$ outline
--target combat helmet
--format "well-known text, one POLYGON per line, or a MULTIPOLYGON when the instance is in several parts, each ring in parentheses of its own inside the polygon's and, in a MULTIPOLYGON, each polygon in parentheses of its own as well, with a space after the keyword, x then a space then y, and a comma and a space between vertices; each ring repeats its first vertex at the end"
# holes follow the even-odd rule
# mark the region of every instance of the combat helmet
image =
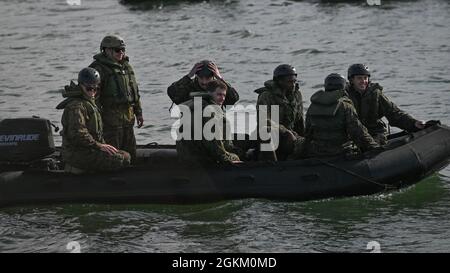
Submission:
POLYGON ((332 73, 327 76, 324 81, 324 85, 325 91, 343 90, 345 88, 346 84, 346 79, 340 74, 336 73, 332 73))
POLYGON ((87 86, 94 86, 99 84, 100 82, 100 75, 98 71, 93 68, 89 67, 86 67, 81 70, 78 75, 78 83, 87 86))
POLYGON ((100 47, 100 51, 102 51, 106 48, 125 48, 126 46, 125 42, 124 42, 123 38, 117 35, 107 35, 102 39, 100 47))
POLYGON ((275 80, 280 77, 284 76, 288 76, 293 75, 297 76, 297 74, 296 69, 292 66, 288 64, 283 64, 276 67, 273 73, 273 79, 275 80))
POLYGON ((370 72, 369 67, 363 64, 352 64, 348 69, 347 77, 349 81, 353 76, 360 75, 367 75, 369 78, 370 76, 370 72))

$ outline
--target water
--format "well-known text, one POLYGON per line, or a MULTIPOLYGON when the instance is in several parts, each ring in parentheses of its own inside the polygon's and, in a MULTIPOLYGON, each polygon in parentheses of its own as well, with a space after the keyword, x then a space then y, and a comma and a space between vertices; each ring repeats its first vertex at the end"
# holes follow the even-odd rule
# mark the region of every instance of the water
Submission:
MULTIPOLYGON (((257 95, 252 92, 269 78, 275 66, 284 62, 294 64, 299 72, 306 106, 312 93, 318 89, 324 77, 331 72, 345 73, 349 63, 367 62, 373 70, 373 79, 384 86, 386 94, 403 109, 421 120, 438 119, 449 125, 450 59, 450 2, 443 0, 383 1, 380 7, 370 7, 361 1, 277 1, 273 0, 189 1, 157 1, 144 5, 123 5, 114 0, 82 1, 80 6, 68 6, 65 1, 2 0, 0 14, 0 118, 39 115, 59 124, 62 113, 53 108, 62 100, 59 91, 83 67, 89 64, 98 50, 100 40, 106 33, 118 33, 127 40, 127 52, 136 71, 141 90, 146 126, 136 130, 138 142, 174 143, 170 138, 171 119, 168 110, 171 104, 165 90, 169 84, 188 73, 194 62, 209 57, 218 63, 224 77, 235 86, 245 104, 255 103, 257 95)), ((450 167, 439 173, 406 190, 385 195, 298 203, 289 203, 250 199, 191 206, 139 205, 114 206, 76 205, 11 208, 0 210, 0 252, 67 252, 66 243, 75 240, 80 242, 82 252, 251 252, 325 252, 330 251, 367 252, 366 246, 369 241, 378 241, 385 252, 450 252, 450 167)))

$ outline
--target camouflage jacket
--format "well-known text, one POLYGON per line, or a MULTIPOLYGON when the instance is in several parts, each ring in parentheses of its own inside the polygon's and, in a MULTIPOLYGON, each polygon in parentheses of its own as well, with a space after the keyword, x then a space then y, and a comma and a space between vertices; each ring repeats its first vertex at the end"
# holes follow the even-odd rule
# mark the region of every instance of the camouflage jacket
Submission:
POLYGON ((341 90, 331 92, 317 91, 311 98, 312 103, 309 108, 306 115, 306 127, 305 131, 306 143, 306 152, 308 156, 331 156, 345 153, 347 149, 352 150, 352 140, 361 150, 366 151, 378 147, 378 145, 358 119, 356 112, 351 102, 345 95, 345 91, 341 90))
POLYGON ((135 122, 135 116, 142 115, 142 109, 140 99, 139 91, 135 76, 135 72, 129 63, 129 58, 126 56, 124 61, 120 63, 114 61, 103 53, 100 53, 94 56, 94 62, 89 66, 99 71, 101 78, 100 91, 97 100, 97 104, 100 109, 105 127, 112 128, 133 126, 135 122))
POLYGON ((386 134, 386 126, 381 119, 385 116, 391 125, 408 131, 414 131, 416 119, 401 110, 382 93, 383 88, 378 83, 371 83, 366 91, 362 94, 350 87, 347 88, 347 95, 351 100, 357 112, 359 119, 368 130, 371 135, 374 136, 378 134, 386 134))
MULTIPOLYGON (((218 137, 208 141, 201 133, 201 140, 194 140, 194 119, 195 115, 193 114, 194 104, 194 98, 180 105, 182 107, 188 107, 191 113, 191 117, 190 140, 183 139, 176 141, 177 150, 179 157, 182 161, 187 161, 199 163, 230 163, 233 161, 239 161, 240 159, 236 153, 242 153, 239 149, 235 147, 226 135, 227 131, 225 126, 229 126, 226 120, 225 114, 220 106, 216 105, 212 100, 207 97, 202 97, 202 109, 204 109, 208 106, 213 106, 213 114, 209 117, 203 117, 201 121, 202 123, 202 129, 208 123, 216 122, 222 124, 222 128, 216 128, 215 125, 213 130, 218 137)), ((181 131, 185 130, 190 128, 180 128, 181 131)))
MULTIPOLYGON (((205 91, 200 86, 196 78, 192 79, 187 75, 175 82, 170 85, 167 90, 168 95, 175 104, 180 104, 189 100, 192 99, 192 94, 198 92, 204 93, 205 91)), ((225 81, 222 81, 226 84, 227 88, 228 86, 225 100, 224 105, 234 105, 239 99, 239 95, 235 89, 231 85, 225 81)))
POLYGON ((71 82, 71 86, 66 86, 63 96, 68 97, 55 108, 60 109, 64 109, 61 122, 63 126, 62 134, 62 142, 63 152, 66 156, 77 153, 77 151, 84 150, 84 151, 94 149, 99 150, 104 141, 102 134, 102 121, 100 113, 93 99, 86 98, 82 93, 81 88, 71 82))
POLYGON ((254 91, 258 94, 257 104, 258 122, 258 129, 260 125, 259 122, 259 109, 261 105, 267 105, 267 117, 270 121, 271 105, 279 105, 279 127, 280 131, 289 130, 296 136, 304 136, 304 130, 303 107, 302 95, 297 83, 295 91, 291 94, 286 94, 282 93, 275 83, 271 80, 265 82, 265 86, 254 91))

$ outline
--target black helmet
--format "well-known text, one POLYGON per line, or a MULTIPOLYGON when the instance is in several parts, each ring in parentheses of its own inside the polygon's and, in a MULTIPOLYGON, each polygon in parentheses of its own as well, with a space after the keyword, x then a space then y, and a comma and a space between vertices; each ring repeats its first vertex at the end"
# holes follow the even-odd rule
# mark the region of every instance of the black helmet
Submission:
POLYGON ((368 67, 366 65, 362 64, 352 64, 348 69, 348 80, 350 80, 353 76, 358 75, 367 75, 369 78, 370 76, 370 71, 368 67))
POLYGON ((288 64, 283 64, 276 67, 273 73, 273 78, 274 80, 279 77, 286 76, 294 75, 297 76, 297 74, 296 69, 292 66, 288 64))
POLYGON ((81 84, 90 86, 97 85, 100 83, 100 75, 98 71, 93 68, 89 67, 86 67, 81 70, 78 75, 78 83, 81 84))
POLYGON ((204 60, 199 63, 202 63, 202 67, 198 72, 197 70, 196 75, 200 76, 201 77, 210 77, 214 76, 214 74, 210 69, 208 66, 209 64, 213 63, 212 61, 208 60, 204 60))
POLYGON ((324 85, 325 91, 343 90, 345 88, 346 84, 346 79, 340 74, 336 73, 332 73, 327 76, 324 81, 324 85))

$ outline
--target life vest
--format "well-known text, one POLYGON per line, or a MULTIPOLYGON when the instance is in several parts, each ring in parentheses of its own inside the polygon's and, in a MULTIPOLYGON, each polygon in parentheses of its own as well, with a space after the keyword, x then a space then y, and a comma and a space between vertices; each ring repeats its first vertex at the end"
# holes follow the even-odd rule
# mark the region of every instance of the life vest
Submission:
POLYGON ((139 100, 139 91, 134 71, 129 63, 127 58, 122 64, 114 63, 106 59, 106 56, 99 56, 97 55, 94 62, 90 66, 97 69, 101 75, 101 84, 100 101, 104 102, 107 101, 112 102, 112 104, 136 104, 139 100))

